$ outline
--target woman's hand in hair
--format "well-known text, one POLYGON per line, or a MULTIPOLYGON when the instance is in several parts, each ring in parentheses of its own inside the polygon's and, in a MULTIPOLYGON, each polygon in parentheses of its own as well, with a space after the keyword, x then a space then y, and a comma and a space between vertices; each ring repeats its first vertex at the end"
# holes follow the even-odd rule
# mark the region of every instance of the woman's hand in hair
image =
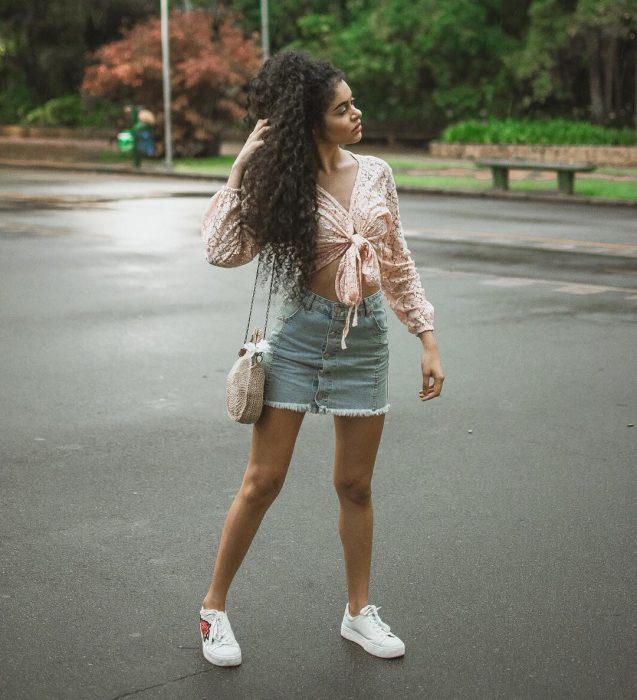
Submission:
POLYGON ((251 157, 257 149, 263 145, 265 137, 270 127, 267 123, 268 119, 259 119, 256 124, 253 130, 248 137, 243 147, 237 157, 234 163, 233 168, 244 170, 251 157))

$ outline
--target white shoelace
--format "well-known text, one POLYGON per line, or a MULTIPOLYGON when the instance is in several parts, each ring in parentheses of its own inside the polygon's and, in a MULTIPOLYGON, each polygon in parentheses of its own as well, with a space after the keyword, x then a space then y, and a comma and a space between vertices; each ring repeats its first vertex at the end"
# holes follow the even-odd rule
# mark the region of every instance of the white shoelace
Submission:
MULTIPOLYGON (((391 636, 395 636, 390 631, 390 626, 383 622, 380 617, 378 613, 382 606, 376 606, 371 604, 362 608, 368 610, 367 616, 378 626, 385 632, 391 636)), ((361 611, 359 614, 363 614, 361 611)))
POLYGON ((222 616, 213 614, 210 629, 210 637, 213 641, 217 641, 223 644, 229 644, 233 641, 230 638, 228 631, 224 624, 224 620, 222 616))

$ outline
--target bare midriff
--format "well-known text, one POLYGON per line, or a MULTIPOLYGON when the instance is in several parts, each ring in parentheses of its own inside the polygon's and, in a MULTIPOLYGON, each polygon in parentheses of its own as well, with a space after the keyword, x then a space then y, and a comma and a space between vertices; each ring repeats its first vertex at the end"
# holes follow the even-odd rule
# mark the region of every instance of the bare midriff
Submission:
MULTIPOLYGON (((336 275, 340 261, 339 257, 315 273, 310 284, 310 290, 318 295, 333 301, 339 301, 336 295, 335 287, 336 275)), ((362 284, 362 297, 365 298, 375 293, 380 287, 375 284, 369 284, 363 277, 362 284)))

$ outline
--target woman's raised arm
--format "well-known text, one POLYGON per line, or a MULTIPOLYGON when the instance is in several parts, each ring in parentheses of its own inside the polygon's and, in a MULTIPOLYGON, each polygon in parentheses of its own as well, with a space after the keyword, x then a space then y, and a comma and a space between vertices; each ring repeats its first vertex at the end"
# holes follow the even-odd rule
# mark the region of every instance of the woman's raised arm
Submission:
POLYGON ((235 267, 250 262, 258 253, 260 249, 251 231, 243 223, 241 219, 241 201, 240 190, 224 185, 210 200, 203 214, 201 221, 201 232, 205 245, 205 257, 208 263, 222 267, 235 267))
POLYGON ((211 197, 201 218, 201 234, 205 244, 205 257, 208 263, 222 267, 235 267, 249 262, 260 252, 260 247, 255 238, 254 232, 246 226, 241 217, 241 184, 246 165, 254 152, 262 145, 269 126, 266 119, 259 119, 235 161, 227 183, 211 197))

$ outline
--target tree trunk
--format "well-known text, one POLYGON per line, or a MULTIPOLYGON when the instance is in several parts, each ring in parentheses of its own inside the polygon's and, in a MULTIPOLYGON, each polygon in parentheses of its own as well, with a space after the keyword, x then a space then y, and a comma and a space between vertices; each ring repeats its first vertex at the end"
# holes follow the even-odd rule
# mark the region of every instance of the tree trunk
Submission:
POLYGON ((626 92, 626 88, 631 89, 627 83, 627 73, 629 77, 631 66, 631 43, 624 40, 620 39, 618 49, 618 62, 617 73, 615 83, 615 92, 614 103, 624 121, 628 118, 628 114, 623 110, 628 106, 626 103, 626 97, 629 101, 629 93, 626 92))
POLYGON ((343 25, 348 25, 350 18, 350 14, 348 10, 348 4, 347 0, 339 0, 339 12, 340 20, 343 25))
POLYGON ((594 123, 601 124, 604 118, 604 106, 602 92, 602 76, 600 68, 600 59, 599 55, 600 43, 599 31, 593 30, 587 36, 586 40, 588 57, 591 118, 594 123))
MULTIPOLYGON (((603 70, 604 74, 603 91, 603 96, 604 108, 606 119, 615 110, 613 105, 615 92, 614 88, 618 78, 617 71, 618 43, 618 36, 607 36, 606 44, 603 51, 603 70)), ((618 111, 621 105, 615 105, 618 111)))
POLYGON ((633 48, 634 64, 634 95, 633 100, 634 118, 635 130, 637 130, 637 44, 635 44, 633 48))

